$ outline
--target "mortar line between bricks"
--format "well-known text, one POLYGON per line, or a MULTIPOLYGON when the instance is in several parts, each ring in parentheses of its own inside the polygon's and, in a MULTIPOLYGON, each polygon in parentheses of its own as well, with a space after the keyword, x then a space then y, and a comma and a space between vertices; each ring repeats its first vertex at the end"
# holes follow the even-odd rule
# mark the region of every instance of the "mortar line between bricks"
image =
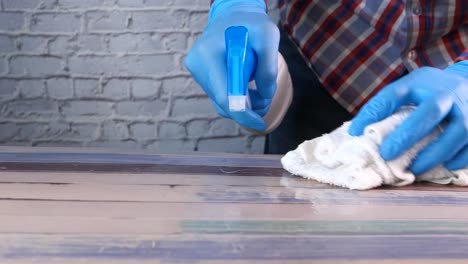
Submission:
POLYGON ((27 53, 15 52, 11 52, 13 53, 9 53, 10 57, 35 57, 48 58, 52 58, 63 59, 67 57, 69 56, 62 56, 65 54, 60 55, 56 54, 40 53, 27 53))
POLYGON ((115 53, 110 52, 102 53, 104 52, 83 53, 78 53, 74 56, 72 57, 116 57, 118 58, 130 56, 144 56, 165 55, 172 55, 181 54, 180 52, 174 51, 163 51, 159 52, 140 52, 136 53, 130 52, 113 52, 115 53))
MULTIPOLYGON (((31 12, 39 14, 67 13, 80 12, 91 12, 102 11, 113 12, 117 11, 128 12, 141 12, 164 11, 169 11, 167 10, 176 11, 181 11, 204 12, 209 12, 209 4, 207 4, 207 8, 197 7, 175 6, 155 7, 157 6, 135 7, 110 7, 102 6, 104 7, 81 8, 76 8, 62 7, 58 6, 58 9, 49 9, 27 8, 4 8, 3 11, 10 12, 31 12)), ((19 1, 15 0, 13 1, 19 1)))
POLYGON ((75 34, 74 33, 70 33, 50 32, 40 32, 20 31, 8 31, 0 30, 0 35, 3 35, 15 37, 27 36, 36 37, 59 37, 57 36, 71 37, 75 34))
POLYGON ((78 74, 66 75, 71 78, 78 79, 98 79, 102 77, 107 79, 111 78, 116 79, 135 79, 133 78, 137 77, 140 79, 155 80, 161 80, 180 77, 189 77, 190 79, 191 75, 189 73, 185 72, 175 72, 162 76, 163 77, 152 75, 144 75, 145 77, 138 77, 142 75, 136 76, 132 75, 133 76, 111 75, 98 75, 100 76, 92 75, 76 75, 78 74))
MULTIPOLYGON (((106 79, 132 79, 136 78, 140 79, 157 80, 161 80, 169 78, 182 77, 187 77, 187 75, 181 75, 184 74, 188 74, 185 72, 180 73, 176 73, 169 75, 139 75, 135 74, 129 75, 124 75, 120 74, 116 75, 81 75, 59 74, 50 74, 46 77, 53 78, 58 78, 62 77, 66 78, 87 79, 98 79, 102 77, 106 79)), ((18 80, 23 79, 39 79, 44 77, 37 76, 17 75, 10 75, 6 78, 10 79, 14 79, 18 80)))
MULTIPOLYGON (((131 34, 135 35, 144 34, 149 34, 153 33, 158 34, 183 33, 189 34, 193 33, 197 34, 203 32, 194 31, 187 28, 180 29, 168 30, 162 29, 140 30, 93 30, 79 33, 85 33, 89 35, 107 35, 111 36, 116 35, 116 36, 126 34, 131 34)), ((51 31, 50 32, 40 31, 23 31, 25 30, 17 31, 12 31, 0 30, 0 35, 19 36, 41 36, 45 37, 66 36, 72 37, 77 33, 75 32, 51 31)))
POLYGON ((85 13, 86 12, 80 12, 80 30, 79 30, 81 34, 83 34, 87 32, 87 17, 85 13))
POLYGON ((23 27, 25 31, 30 32, 31 30, 32 23, 33 19, 32 20, 33 14, 30 12, 25 12, 24 21, 23 27))
POLYGON ((159 33, 165 34, 174 33, 185 33, 189 34, 192 33, 196 34, 200 34, 203 32, 201 31, 195 31, 191 30, 188 28, 182 28, 177 30, 170 30, 172 31, 161 29, 157 29, 137 30, 127 30, 129 29, 121 30, 89 30, 85 33, 92 34, 105 34, 114 35, 133 34, 138 34, 159 33))

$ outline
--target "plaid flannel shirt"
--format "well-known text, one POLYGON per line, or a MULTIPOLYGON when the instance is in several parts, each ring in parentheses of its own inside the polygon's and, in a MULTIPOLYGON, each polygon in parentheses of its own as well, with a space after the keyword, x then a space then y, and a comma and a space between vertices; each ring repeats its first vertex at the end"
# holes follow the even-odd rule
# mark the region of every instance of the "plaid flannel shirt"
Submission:
POLYGON ((407 72, 425 66, 444 68, 458 60, 468 60, 468 0, 350 0, 346 1, 330 0, 279 0, 279 5, 281 23, 300 50, 309 67, 313 70, 329 93, 345 108, 351 113, 355 113, 373 96, 386 85, 400 77, 407 72))

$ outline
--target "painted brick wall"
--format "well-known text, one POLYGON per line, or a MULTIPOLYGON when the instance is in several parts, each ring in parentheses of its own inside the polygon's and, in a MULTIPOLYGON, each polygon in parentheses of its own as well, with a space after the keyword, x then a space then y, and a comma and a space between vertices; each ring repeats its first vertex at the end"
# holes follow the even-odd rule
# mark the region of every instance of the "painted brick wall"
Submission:
POLYGON ((0 145, 110 147, 144 149, 162 152, 185 151, 217 151, 249 153, 261 153, 263 149, 263 138, 251 135, 241 130, 233 122, 218 117, 210 102, 184 69, 183 60, 189 48, 199 35, 206 22, 209 0, 0 0, 0 145))

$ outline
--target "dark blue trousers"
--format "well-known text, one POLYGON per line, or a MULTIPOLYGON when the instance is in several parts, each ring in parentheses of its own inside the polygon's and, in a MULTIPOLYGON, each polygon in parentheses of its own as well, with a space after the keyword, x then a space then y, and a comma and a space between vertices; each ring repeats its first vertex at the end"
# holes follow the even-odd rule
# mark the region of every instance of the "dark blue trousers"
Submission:
POLYGON ((330 132, 340 126, 343 122, 351 119, 352 115, 334 100, 329 93, 325 90, 313 71, 309 68, 299 52, 297 46, 292 42, 284 31, 280 28, 281 32, 280 47, 279 49, 286 61, 291 75, 294 89, 294 94, 292 103, 280 126, 266 137, 265 148, 265 154, 284 154, 288 151, 295 149, 302 142, 322 135, 330 132))

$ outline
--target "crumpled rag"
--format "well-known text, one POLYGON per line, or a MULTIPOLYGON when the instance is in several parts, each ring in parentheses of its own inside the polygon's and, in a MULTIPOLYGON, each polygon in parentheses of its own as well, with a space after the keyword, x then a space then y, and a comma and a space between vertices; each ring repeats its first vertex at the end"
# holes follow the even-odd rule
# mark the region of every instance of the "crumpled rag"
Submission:
POLYGON ((287 153, 281 160, 284 169, 295 175, 346 188, 360 190, 372 189, 382 185, 402 186, 411 184, 416 181, 424 181, 442 184, 452 184, 462 186, 468 186, 468 167, 451 172, 442 166, 438 166, 427 172, 417 177, 407 169, 418 152, 435 139, 442 133, 443 128, 437 128, 397 159, 390 161, 383 160, 379 153, 378 149, 384 138, 406 119, 413 109, 406 108, 379 122, 371 125, 366 128, 362 136, 354 137, 347 132, 351 122, 346 122, 340 127, 329 134, 304 142, 294 150, 287 153))

